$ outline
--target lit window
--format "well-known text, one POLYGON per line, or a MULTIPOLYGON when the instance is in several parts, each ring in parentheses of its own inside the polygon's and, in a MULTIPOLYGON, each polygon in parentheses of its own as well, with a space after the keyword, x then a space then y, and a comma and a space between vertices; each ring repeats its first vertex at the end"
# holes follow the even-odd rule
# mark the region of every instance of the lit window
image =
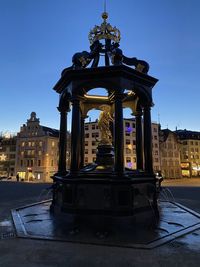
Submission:
POLYGON ((53 140, 51 145, 53 146, 51 147, 55 147, 55 142, 53 140))
POLYGON ((95 138, 99 137, 99 133, 98 132, 94 132, 93 134, 92 132, 92 137, 95 138))
POLYGON ((129 157, 127 157, 126 160, 127 163, 131 162, 131 158, 129 157))

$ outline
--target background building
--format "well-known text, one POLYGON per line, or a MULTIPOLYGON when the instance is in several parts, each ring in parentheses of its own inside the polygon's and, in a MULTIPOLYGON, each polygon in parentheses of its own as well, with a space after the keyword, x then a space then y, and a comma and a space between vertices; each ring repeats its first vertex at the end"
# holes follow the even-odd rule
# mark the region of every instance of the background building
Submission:
MULTIPOLYGON (((124 119, 124 158, 125 166, 129 168, 136 169, 136 136, 135 119, 124 119)), ((85 164, 93 162, 96 160, 96 150, 98 143, 101 139, 101 134, 98 127, 98 123, 97 121, 95 122, 90 122, 85 124, 85 164)), ((160 170, 160 166, 159 145, 159 131, 158 124, 156 123, 152 123, 152 130, 153 162, 153 167, 155 171, 160 170)))
MULTIPOLYGON (((36 113, 32 112, 26 124, 22 126, 19 133, 15 136, 10 135, 0 136, 0 177, 12 177, 18 174, 19 178, 25 181, 52 182, 51 177, 57 170, 58 166, 58 153, 59 131, 45 126, 40 125, 40 120, 36 117, 36 113)), ((152 123, 152 139, 153 167, 155 172, 161 171, 165 178, 200 177, 200 132, 181 130, 171 131, 167 129, 160 130, 160 126, 156 123, 152 123)), ((130 119, 124 119, 124 158, 125 166, 129 168, 136 169, 136 135, 135 118, 130 119)), ((85 123, 85 164, 96 161, 96 151, 98 143, 101 139, 101 134, 98 127, 98 121, 85 123)), ((67 155, 66 164, 68 169, 70 164, 70 134, 68 131, 67 136, 67 155)))
POLYGON ((193 131, 189 131, 185 129, 186 130, 177 130, 176 133, 179 138, 181 142, 181 151, 180 149, 182 176, 187 177, 195 177, 200 176, 200 132, 193 131))
POLYGON ((181 178, 181 174, 180 155, 180 143, 177 137, 176 133, 173 132, 168 129, 162 129, 164 130, 160 130, 159 136, 160 142, 160 159, 161 169, 162 175, 166 178, 181 178))
POLYGON ((15 165, 16 173, 20 179, 27 181, 35 181, 48 182, 52 181, 50 177, 57 171, 58 159, 58 151, 59 131, 51 128, 40 125, 40 122, 38 118, 36 118, 36 113, 32 112, 29 119, 27 120, 27 124, 25 124, 21 127, 20 131, 17 135, 16 154, 16 160, 15 165))
POLYGON ((3 136, 1 137, 0 138, 0 176, 9 177, 11 177, 15 175, 15 165, 16 147, 16 136, 3 136))

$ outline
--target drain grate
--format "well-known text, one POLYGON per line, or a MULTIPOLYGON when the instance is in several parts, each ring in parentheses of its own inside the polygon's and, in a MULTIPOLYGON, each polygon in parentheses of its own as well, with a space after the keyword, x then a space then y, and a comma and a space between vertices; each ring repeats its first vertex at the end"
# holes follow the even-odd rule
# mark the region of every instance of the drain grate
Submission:
POLYGON ((1 233, 0 236, 0 240, 7 239, 15 238, 16 237, 16 233, 13 231, 14 232, 9 232, 1 233))

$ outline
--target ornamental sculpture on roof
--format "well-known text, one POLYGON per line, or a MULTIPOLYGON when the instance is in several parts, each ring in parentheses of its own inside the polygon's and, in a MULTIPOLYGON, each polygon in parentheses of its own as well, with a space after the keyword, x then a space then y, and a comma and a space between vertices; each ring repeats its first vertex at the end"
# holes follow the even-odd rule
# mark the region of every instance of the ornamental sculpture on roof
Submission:
POLYGON ((119 65, 126 64, 124 65, 134 66, 137 71, 142 72, 146 74, 149 69, 149 65, 146 61, 140 60, 135 57, 131 58, 125 56, 122 51, 119 47, 119 44, 121 36, 119 29, 113 27, 107 22, 108 14, 107 12, 103 12, 102 16, 103 20, 102 24, 99 26, 95 25, 95 26, 89 33, 90 48, 90 52, 86 51, 79 52, 74 54, 72 58, 72 62, 73 64, 71 68, 74 69, 82 69, 87 67, 91 62, 91 67, 98 67, 100 56, 104 55, 105 59, 105 66, 115 65, 119 65))
POLYGON ((120 30, 115 27, 113 27, 106 21, 108 17, 108 13, 106 12, 105 11, 102 15, 103 20, 104 20, 102 24, 99 26, 95 25, 95 27, 89 32, 89 36, 88 37, 91 45, 92 44, 96 41, 99 40, 107 39, 112 40, 117 43, 121 42, 120 41, 120 30))

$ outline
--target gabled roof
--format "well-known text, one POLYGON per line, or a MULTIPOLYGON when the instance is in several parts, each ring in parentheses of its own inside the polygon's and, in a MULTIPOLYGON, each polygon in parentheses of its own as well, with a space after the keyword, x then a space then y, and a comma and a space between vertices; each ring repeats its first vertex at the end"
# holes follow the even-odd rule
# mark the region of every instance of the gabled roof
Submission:
POLYGON ((164 129, 160 130, 160 141, 165 142, 167 139, 170 133, 171 134, 172 134, 176 136, 176 134, 172 131, 168 129, 164 129))
POLYGON ((59 137, 59 130, 44 126, 41 126, 43 130, 45 132, 45 136, 46 135, 54 137, 59 137))
POLYGON ((179 139, 184 140, 189 139, 196 140, 200 140, 200 132, 194 131, 192 131, 184 129, 185 130, 177 130, 174 132, 178 135, 179 139))

